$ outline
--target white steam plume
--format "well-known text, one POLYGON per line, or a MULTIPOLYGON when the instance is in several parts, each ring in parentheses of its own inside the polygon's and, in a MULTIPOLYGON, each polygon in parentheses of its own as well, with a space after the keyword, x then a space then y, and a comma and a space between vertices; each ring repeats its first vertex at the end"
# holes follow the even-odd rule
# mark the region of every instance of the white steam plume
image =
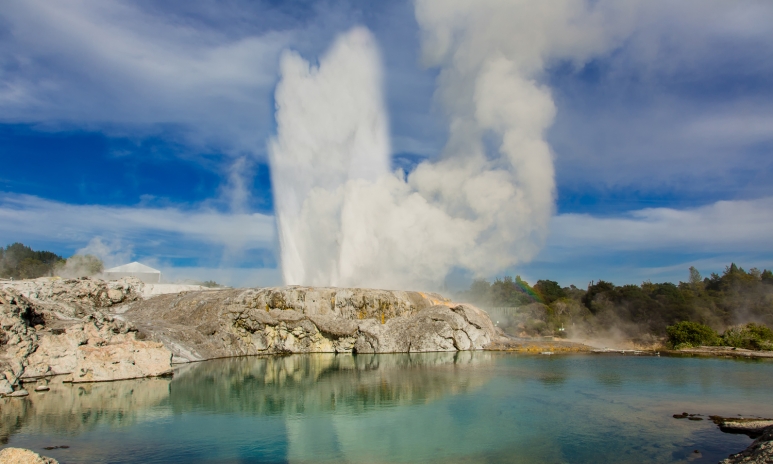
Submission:
POLYGON ((603 27, 607 12, 599 2, 592 8, 584 1, 561 2, 418 0, 415 11, 424 35, 424 54, 427 65, 441 67, 437 95, 449 118, 450 138, 439 160, 422 162, 409 176, 388 172, 389 147, 382 92, 379 56, 370 33, 360 27, 340 37, 315 69, 295 53, 286 53, 281 64, 282 78, 276 92, 278 134, 269 146, 285 284, 292 284, 405 288, 436 288, 453 268, 460 267, 479 275, 489 275, 532 258, 543 244, 554 207, 554 176, 552 155, 544 137, 557 111, 548 89, 536 81, 549 59, 583 60, 609 47, 613 36, 603 27))

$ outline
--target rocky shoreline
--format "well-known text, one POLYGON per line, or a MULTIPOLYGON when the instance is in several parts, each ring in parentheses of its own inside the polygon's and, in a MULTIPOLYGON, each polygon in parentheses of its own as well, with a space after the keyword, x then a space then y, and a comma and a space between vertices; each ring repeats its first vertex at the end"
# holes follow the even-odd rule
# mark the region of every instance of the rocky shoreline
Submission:
MULTIPOLYGON (((734 434, 743 434, 755 439, 745 450, 731 455, 718 464, 766 464, 773 463, 773 419, 756 417, 726 417, 711 415, 706 417, 715 423, 722 432, 734 434)), ((686 419, 696 421, 703 421, 705 417, 701 414, 684 413, 672 415, 676 419, 686 419)))
POLYGON ((661 350, 660 352, 666 355, 685 356, 727 357, 734 358, 767 359, 773 359, 773 351, 759 351, 723 346, 702 346, 693 348, 683 348, 679 350, 661 350))
POLYGON ((759 430, 760 436, 743 451, 732 455, 719 463, 721 464, 766 464, 773 463, 773 426, 768 426, 759 430))
POLYGON ((24 396, 32 384, 44 390, 50 378, 73 383, 107 381, 170 375, 173 364, 237 356, 330 352, 335 353, 398 353, 482 350, 532 352, 556 352, 589 351, 588 347, 577 343, 513 340, 496 328, 485 312, 471 305, 454 303, 438 294, 404 291, 300 287, 194 290, 165 294, 146 292, 143 283, 135 279, 118 280, 41 278, 33 280, 0 282, 0 396, 24 396))

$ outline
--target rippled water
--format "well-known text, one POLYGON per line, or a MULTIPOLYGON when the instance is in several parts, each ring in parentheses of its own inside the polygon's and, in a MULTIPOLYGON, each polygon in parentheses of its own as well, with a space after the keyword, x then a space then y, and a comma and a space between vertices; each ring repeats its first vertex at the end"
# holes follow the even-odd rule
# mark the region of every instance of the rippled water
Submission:
POLYGON ((676 420, 671 415, 684 411, 704 414, 773 416, 773 363, 714 359, 574 355, 550 357, 478 352, 380 355, 314 355, 216 360, 184 366, 171 378, 83 385, 53 384, 50 393, 31 393, 30 397, 0 400, 0 439, 9 446, 26 447, 64 462, 341 462, 364 463, 397 462, 714 462, 746 447, 752 441, 744 436, 721 433, 711 421, 676 420), (43 449, 64 444, 67 449, 43 449))

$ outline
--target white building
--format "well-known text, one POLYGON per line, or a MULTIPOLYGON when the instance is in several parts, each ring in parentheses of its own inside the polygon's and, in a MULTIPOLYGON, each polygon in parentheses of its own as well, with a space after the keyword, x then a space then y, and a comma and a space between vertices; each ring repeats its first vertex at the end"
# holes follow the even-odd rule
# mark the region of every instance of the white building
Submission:
POLYGON ((148 266, 142 264, 138 262, 133 262, 131 263, 104 270, 103 273, 106 279, 111 280, 115 280, 124 277, 135 277, 146 283, 159 283, 161 280, 161 272, 148 266))

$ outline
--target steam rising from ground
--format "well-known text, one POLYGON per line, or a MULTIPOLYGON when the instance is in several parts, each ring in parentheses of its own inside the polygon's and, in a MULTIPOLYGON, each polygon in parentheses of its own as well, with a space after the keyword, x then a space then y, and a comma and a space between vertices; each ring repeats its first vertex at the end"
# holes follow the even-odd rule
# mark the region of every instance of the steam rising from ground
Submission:
POLYGON ((415 13, 422 29, 426 65, 440 67, 437 96, 448 117, 450 137, 442 154, 419 165, 410 175, 388 172, 390 150, 379 54, 373 38, 367 30, 359 27, 339 37, 316 68, 292 51, 284 54, 281 64, 281 80, 276 90, 277 135, 269 147, 285 284, 296 284, 418 289, 438 287, 453 268, 465 268, 482 277, 531 259, 543 244, 553 210, 555 186, 552 154, 543 136, 557 112, 549 90, 537 81, 549 59, 583 60, 610 47, 602 25, 604 9, 598 2, 593 8, 582 1, 547 2, 418 0, 415 13))

